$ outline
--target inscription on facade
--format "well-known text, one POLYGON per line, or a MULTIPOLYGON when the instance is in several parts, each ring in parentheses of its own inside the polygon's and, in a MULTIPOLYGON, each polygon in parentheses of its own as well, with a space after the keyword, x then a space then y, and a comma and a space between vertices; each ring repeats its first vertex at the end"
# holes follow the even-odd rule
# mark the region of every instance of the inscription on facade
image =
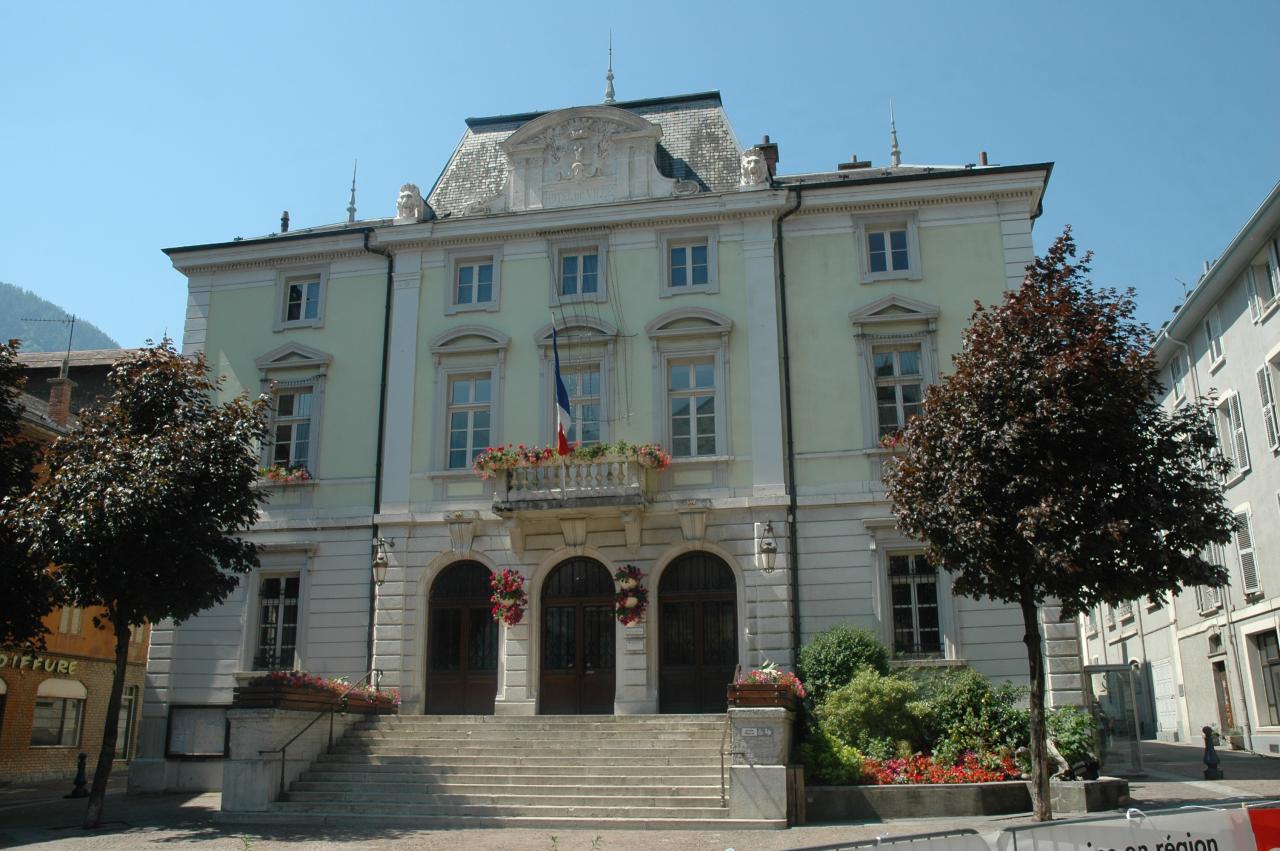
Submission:
POLYGON ((71 675, 77 672, 79 661, 53 657, 49 656, 0 653, 0 669, 8 667, 19 670, 28 670, 71 675))

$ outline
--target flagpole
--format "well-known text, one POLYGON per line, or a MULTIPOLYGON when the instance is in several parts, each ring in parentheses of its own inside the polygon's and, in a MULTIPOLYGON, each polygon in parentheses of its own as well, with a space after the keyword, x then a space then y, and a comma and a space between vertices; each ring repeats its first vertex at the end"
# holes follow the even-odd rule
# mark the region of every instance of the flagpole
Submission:
MULTIPOLYGON (((566 455, 559 455, 561 473, 560 480, 560 486, 562 503, 567 500, 567 493, 566 482, 567 474, 566 455)), ((553 335, 553 348, 555 356, 555 379, 557 387, 561 379, 559 367, 558 346, 555 342, 556 326, 554 311, 551 311, 551 320, 553 335)), ((557 400, 557 412, 556 416, 557 426, 557 444, 559 431, 559 413, 557 400)))

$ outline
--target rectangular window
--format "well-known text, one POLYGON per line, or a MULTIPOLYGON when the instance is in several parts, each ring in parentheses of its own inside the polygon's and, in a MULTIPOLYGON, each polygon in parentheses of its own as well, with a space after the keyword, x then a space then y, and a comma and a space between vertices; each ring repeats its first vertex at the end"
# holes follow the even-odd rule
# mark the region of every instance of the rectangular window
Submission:
POLYGON ((709 256, 707 240, 701 240, 692 242, 671 244, 669 248, 669 287, 674 288, 705 287, 710 281, 708 261, 709 256))
POLYGON ((1096 607, 1089 609, 1088 616, 1088 627, 1090 632, 1093 633, 1097 632, 1099 628, 1099 620, 1098 611, 1096 607))
POLYGON ((448 469, 467 469, 475 455, 489 446, 491 430, 492 398, 492 379, 490 374, 452 377, 449 384, 449 402, 447 414, 448 428, 448 469))
POLYGON ((1117 618, 1122 622, 1133 619, 1133 608, 1132 601, 1124 601, 1116 605, 1115 609, 1117 618))
POLYGON ((1270 373, 1270 367, 1264 363, 1256 372, 1258 390, 1268 448, 1274 451, 1280 448, 1280 422, 1277 418, 1277 409, 1272 381, 1270 373))
POLYGON ((906 228, 895 228, 891 229, 867 230, 867 245, 869 268, 872 274, 905 271, 909 270, 908 232, 906 228))
POLYGON ((565 297, 595 295, 599 290, 599 254, 594 250, 579 252, 562 252, 561 259, 560 296, 565 297))
POLYGON ((675 457, 712 456, 718 454, 716 418, 716 384, 714 359, 669 363, 669 380, 668 391, 670 411, 670 426, 672 453, 675 457))
POLYGON ((923 395, 923 379, 920 345, 874 347, 873 352, 876 392, 878 433, 881 438, 894 434, 902 429, 910 418, 920 412, 923 395))
POLYGON ((1267 258, 1263 267, 1259 267, 1256 285, 1259 298, 1264 309, 1275 299, 1280 289, 1280 259, 1277 255, 1277 240, 1272 240, 1269 245, 1267 258))
POLYGON ((1244 276, 1246 296, 1252 320, 1256 322, 1262 320, 1262 315, 1276 300, 1277 286, 1276 282, 1280 275, 1275 260, 1269 258, 1264 265, 1254 266, 1245 271, 1244 276))
POLYGON ((561 373, 569 396, 572 424, 567 437, 570 443, 580 443, 584 446, 601 443, 601 417, 602 411, 601 368, 599 363, 562 365, 561 373))
POLYGON ((259 612, 257 636, 253 666, 253 670, 282 669, 286 670, 294 668, 297 643, 300 580, 298 574, 261 577, 258 601, 259 612))
POLYGON ((493 301, 494 265, 492 258, 480 258, 459 261, 456 267, 455 277, 454 304, 458 306, 489 303, 493 301))
POLYGON ((1183 400, 1186 395, 1185 379, 1186 377, 1186 367, 1181 355, 1175 354, 1172 358, 1169 365, 1175 399, 1179 401, 1183 400))
POLYGON ((1206 344, 1211 363, 1215 363, 1223 357, 1224 353, 1221 336, 1220 315, 1215 307, 1204 319, 1203 328, 1206 344))
POLYGON ((277 390, 272 434, 273 443, 270 455, 271 464, 283 467, 307 467, 310 459, 312 400, 312 391, 310 386, 277 390))
POLYGON ((129 759, 131 749, 138 690, 137 686, 126 686, 123 693, 118 719, 116 753, 116 759, 129 759))
POLYGON ((76 747, 79 742, 84 700, 68 698, 40 697, 35 700, 30 742, 31 746, 76 747))
POLYGON ((290 278, 286 280, 285 323, 318 320, 320 312, 321 280, 319 275, 300 278, 290 278))
POLYGON ((1235 528, 1234 534, 1240 566, 1242 582, 1242 589, 1245 594, 1256 594, 1260 589, 1251 526, 1251 520, 1248 509, 1234 513, 1235 528))
POLYGON ((83 609, 75 606, 65 606, 61 608, 60 615, 59 632, 63 634, 81 634, 82 630, 82 621, 83 609))
POLYGON ((901 657, 939 657, 944 652, 940 627, 937 574, 936 568, 929 563, 923 554, 889 555, 889 581, 891 594, 894 655, 901 657))
MULTIPOLYGON (((1205 613, 1215 610, 1222 605, 1222 588, 1218 586, 1196 586, 1196 593, 1197 608, 1200 613, 1205 613)), ((1226 561, 1223 547, 1219 544, 1210 544, 1205 554, 1205 559, 1211 564, 1225 567, 1226 561)))
POLYGON ((1280 725, 1280 642, 1275 631, 1257 635, 1254 639, 1259 658, 1266 702, 1269 725, 1280 725))

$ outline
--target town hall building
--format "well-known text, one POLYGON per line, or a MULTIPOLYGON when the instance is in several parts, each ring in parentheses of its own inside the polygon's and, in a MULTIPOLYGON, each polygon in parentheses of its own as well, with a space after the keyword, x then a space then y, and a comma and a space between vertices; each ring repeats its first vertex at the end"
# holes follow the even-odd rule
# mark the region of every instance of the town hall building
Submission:
MULTIPOLYGON (((407 181, 381 217, 344 223, 166 250, 188 287, 184 352, 204 352, 228 393, 271 393, 275 407, 261 485, 271 497, 251 534, 262 563, 222 606, 153 630, 138 757, 130 771, 131 789, 219 788, 233 687, 270 668, 296 669, 399 689, 403 714, 573 715, 724 712, 726 685, 737 671, 768 660, 790 667, 802 642, 840 622, 874 629, 902 664, 967 664, 996 679, 1027 680, 1018 608, 953 596, 949 581, 895 525, 880 475, 896 434, 956 353, 975 299, 990 304, 1019 284, 1033 256, 1032 236, 1052 164, 907 165, 894 142, 888 162, 846 161, 820 173, 783 175, 777 142, 740 145, 717 91, 470 120, 437 182, 423 195, 415 182, 439 164, 402 162, 407 181), (567 457, 510 459, 557 442, 556 361, 569 399, 568 441, 583 448, 567 457), (492 617, 490 579, 508 570, 528 598, 509 624, 492 617), (636 618, 618 617, 619 590, 640 590, 636 618), (642 575, 634 589, 618 578, 631 565, 642 575)), ((1079 701, 1075 642, 1050 662, 1052 701, 1079 701)))

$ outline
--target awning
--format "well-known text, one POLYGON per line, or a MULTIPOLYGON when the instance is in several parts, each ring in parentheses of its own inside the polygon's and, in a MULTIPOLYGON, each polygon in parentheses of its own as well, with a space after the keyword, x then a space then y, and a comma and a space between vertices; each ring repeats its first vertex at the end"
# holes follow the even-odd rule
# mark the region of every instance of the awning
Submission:
POLYGON ((52 678, 42 681, 37 690, 37 697, 49 697, 87 700, 87 691, 84 685, 77 680, 58 678, 52 678))

